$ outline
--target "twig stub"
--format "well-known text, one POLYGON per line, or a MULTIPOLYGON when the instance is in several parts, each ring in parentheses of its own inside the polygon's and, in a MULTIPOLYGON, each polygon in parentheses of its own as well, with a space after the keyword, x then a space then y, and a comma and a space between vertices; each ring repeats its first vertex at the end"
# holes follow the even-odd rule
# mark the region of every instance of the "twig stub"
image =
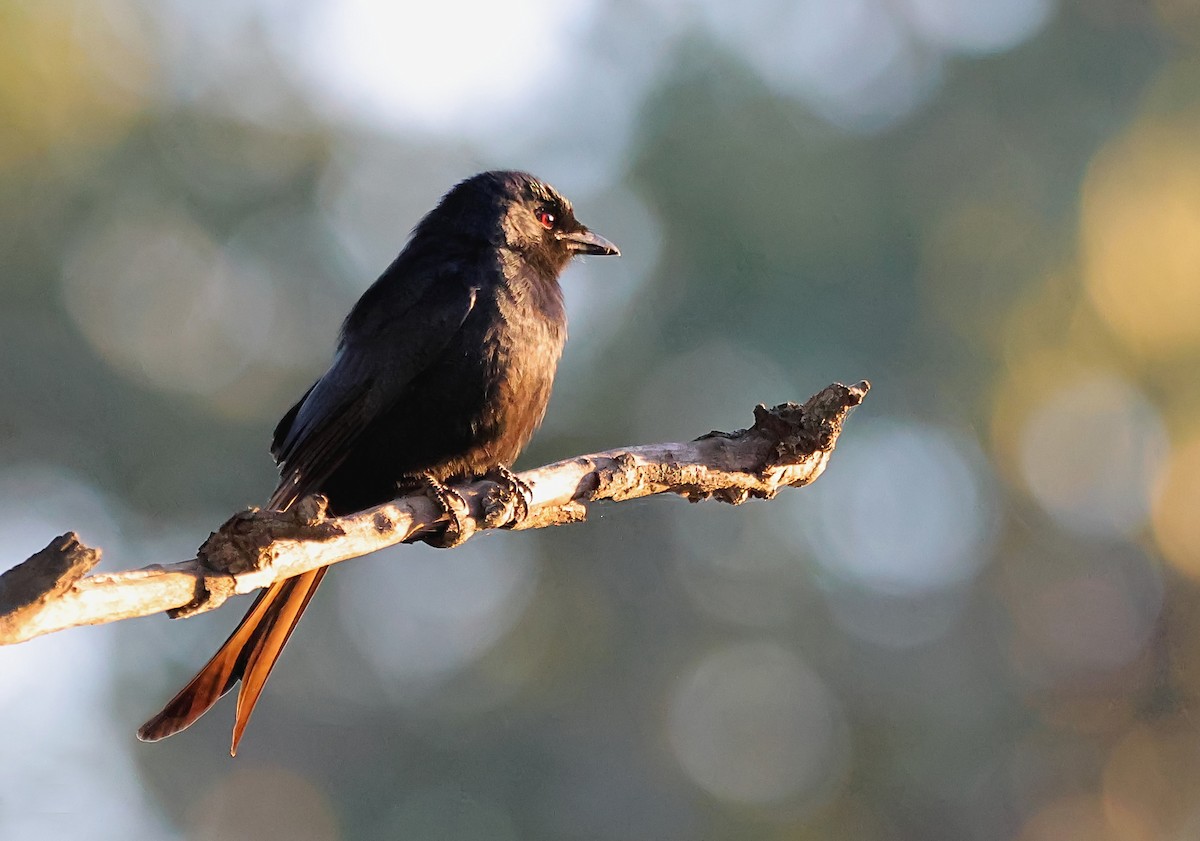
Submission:
POLYGON ((251 508, 236 513, 206 539, 198 551, 197 558, 207 569, 232 575, 264 569, 274 560, 272 549, 279 541, 323 541, 345 535, 344 530, 335 522, 327 517, 327 501, 318 494, 302 498, 295 506, 284 512, 270 511, 251 508))

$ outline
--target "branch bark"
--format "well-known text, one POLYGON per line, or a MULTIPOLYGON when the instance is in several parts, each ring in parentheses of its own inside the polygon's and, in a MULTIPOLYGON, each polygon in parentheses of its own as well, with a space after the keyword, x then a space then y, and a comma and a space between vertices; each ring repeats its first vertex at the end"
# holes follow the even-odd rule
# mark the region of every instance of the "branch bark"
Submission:
MULTIPOLYGON (((105 623, 164 611, 176 618, 214 609, 231 595, 247 593, 311 569, 365 555, 394 544, 436 536, 450 519, 440 505, 424 494, 413 494, 346 517, 327 517, 323 498, 310 496, 285 513, 252 509, 237 513, 208 538, 192 560, 129 571, 86 575, 99 561, 100 550, 85 546, 73 532, 56 538, 45 549, 0 576, 0 644, 11 644, 70 627, 105 623)), ((862 401, 870 386, 865 380, 851 387, 833 383, 801 405, 786 402, 771 409, 756 407, 753 427, 730 433, 712 432, 691 442, 637 446, 576 457, 518 474, 532 491, 527 517, 514 524, 511 506, 498 513, 499 489, 495 482, 480 480, 453 487, 465 504, 458 517, 464 536, 501 524, 519 530, 583 521, 589 504, 672 492, 693 501, 712 498, 736 505, 750 498, 772 499, 782 488, 804 486, 824 471, 850 409, 862 401)))

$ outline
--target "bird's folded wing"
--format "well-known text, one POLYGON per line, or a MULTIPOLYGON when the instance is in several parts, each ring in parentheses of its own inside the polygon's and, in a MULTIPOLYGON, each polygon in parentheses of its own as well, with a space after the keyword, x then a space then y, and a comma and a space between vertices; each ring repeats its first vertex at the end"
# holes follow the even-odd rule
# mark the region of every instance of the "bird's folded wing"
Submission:
MULTIPOLYGON (((281 468, 281 482, 267 505, 280 510, 318 488, 337 469, 364 428, 402 399, 410 381, 424 371, 451 341, 475 306, 477 290, 456 273, 438 277, 424 286, 424 294, 386 321, 369 320, 372 336, 345 331, 333 365, 283 418, 276 429, 271 451, 281 468)), ((389 301, 376 299, 375 306, 384 307, 389 301)))

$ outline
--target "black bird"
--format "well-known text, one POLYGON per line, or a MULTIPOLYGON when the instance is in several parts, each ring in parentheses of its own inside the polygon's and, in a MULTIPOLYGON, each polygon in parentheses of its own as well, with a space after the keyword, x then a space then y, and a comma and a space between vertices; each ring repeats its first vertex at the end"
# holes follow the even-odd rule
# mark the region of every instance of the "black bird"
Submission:
MULTIPOLYGON (((344 322, 332 366, 283 417, 275 430, 271 451, 280 468, 281 481, 267 506, 283 511, 308 494, 324 494, 333 513, 346 514, 389 501, 405 488, 507 471, 543 419, 567 328, 558 276, 575 255, 618 255, 618 248, 577 221, 570 203, 550 186, 523 172, 495 171, 473 176, 451 189, 415 229, 406 247, 354 306, 344 322)), ((235 752, 267 677, 328 568, 323 567, 274 584, 264 591, 214 657, 137 735, 147 741, 159 740, 189 727, 241 679, 230 754, 235 752)))

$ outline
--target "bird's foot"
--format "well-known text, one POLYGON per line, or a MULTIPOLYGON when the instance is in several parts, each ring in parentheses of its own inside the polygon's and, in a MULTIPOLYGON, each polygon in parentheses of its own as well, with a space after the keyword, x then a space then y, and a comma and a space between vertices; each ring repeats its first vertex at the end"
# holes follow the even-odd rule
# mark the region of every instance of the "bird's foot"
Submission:
POLYGON ((452 548, 466 541, 475 531, 474 521, 470 516, 470 506, 461 494, 446 485, 433 475, 428 473, 421 476, 421 481, 430 497, 441 507, 449 520, 443 530, 426 535, 421 538, 427 544, 441 549, 452 548))
POLYGON ((487 472, 483 478, 495 483, 495 487, 486 494, 483 500, 484 517, 483 521, 486 528, 511 528, 525 520, 529 514, 532 492, 530 487, 506 466, 496 466, 487 472))

